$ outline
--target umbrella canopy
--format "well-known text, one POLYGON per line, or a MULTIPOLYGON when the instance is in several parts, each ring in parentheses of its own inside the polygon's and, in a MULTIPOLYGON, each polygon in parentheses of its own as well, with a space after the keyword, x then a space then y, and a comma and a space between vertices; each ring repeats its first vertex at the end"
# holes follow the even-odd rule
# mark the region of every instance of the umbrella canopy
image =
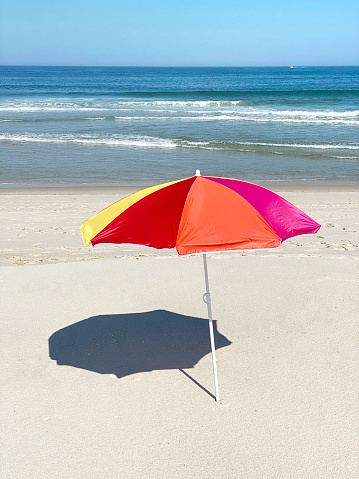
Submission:
POLYGON ((207 304, 216 398, 219 403, 219 398, 213 323, 209 287, 206 253, 210 252, 275 248, 289 238, 299 235, 316 233, 321 226, 303 212, 278 195, 262 187, 235 179, 201 176, 197 169, 196 176, 144 189, 115 203, 82 224, 81 228, 85 244, 112 243, 126 243, 143 245, 159 249, 166 248, 176 248, 179 255, 185 255, 203 253, 206 288, 204 297, 207 304))
POLYGON ((184 255, 208 252, 258 249, 278 247, 284 240, 299 235, 316 233, 321 226, 303 212, 278 195, 262 187, 239 180, 196 175, 193 177, 155 186, 140 191, 121 200, 84 222, 81 228, 85 244, 111 243, 120 244, 126 243, 143 245, 159 249, 166 248, 176 248, 179 255, 184 255))

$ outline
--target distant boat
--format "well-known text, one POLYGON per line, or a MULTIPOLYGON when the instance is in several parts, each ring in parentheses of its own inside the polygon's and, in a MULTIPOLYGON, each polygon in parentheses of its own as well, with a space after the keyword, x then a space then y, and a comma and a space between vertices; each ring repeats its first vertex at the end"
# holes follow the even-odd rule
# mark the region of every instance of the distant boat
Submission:
POLYGON ((295 67, 294 66, 290 66, 291 69, 295 67))

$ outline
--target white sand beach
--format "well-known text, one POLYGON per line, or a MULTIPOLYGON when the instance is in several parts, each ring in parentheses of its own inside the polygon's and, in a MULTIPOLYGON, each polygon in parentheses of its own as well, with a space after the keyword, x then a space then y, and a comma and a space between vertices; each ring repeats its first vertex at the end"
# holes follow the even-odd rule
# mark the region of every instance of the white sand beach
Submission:
POLYGON ((220 404, 215 401, 206 307, 202 299, 205 288, 201 256, 179 258, 174 251, 161 251, 129 245, 99 245, 94 248, 83 246, 79 225, 94 214, 130 192, 119 188, 0 189, 1 245, 1 423, 2 429, 1 476, 7 479, 111 479, 115 478, 242 479, 355 479, 359 477, 358 439, 359 427, 359 339, 358 335, 359 219, 359 191, 353 187, 283 188, 276 191, 323 225, 317 235, 292 238, 276 250, 208 255, 209 277, 216 330, 220 404))

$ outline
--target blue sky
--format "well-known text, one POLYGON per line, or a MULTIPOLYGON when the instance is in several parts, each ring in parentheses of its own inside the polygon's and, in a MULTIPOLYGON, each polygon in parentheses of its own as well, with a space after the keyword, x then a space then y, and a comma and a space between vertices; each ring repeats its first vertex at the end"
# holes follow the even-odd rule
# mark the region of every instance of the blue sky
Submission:
POLYGON ((0 8, 0 65, 86 65, 141 66, 269 66, 292 65, 359 65, 359 2, 355 0, 267 0, 221 0, 70 0, 2 0, 0 8))

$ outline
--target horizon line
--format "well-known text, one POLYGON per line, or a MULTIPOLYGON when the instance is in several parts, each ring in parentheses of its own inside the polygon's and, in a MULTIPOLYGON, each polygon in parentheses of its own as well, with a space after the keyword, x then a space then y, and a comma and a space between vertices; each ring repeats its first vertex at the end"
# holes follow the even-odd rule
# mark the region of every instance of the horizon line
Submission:
POLYGON ((70 68, 140 68, 293 68, 320 68, 351 67, 358 67, 359 64, 333 65, 292 65, 288 64, 284 65, 229 65, 225 66, 211 65, 198 65, 194 66, 184 65, 82 65, 50 64, 0 64, 0 67, 38 67, 42 68, 47 67, 52 67, 59 68, 57 67, 70 68))

